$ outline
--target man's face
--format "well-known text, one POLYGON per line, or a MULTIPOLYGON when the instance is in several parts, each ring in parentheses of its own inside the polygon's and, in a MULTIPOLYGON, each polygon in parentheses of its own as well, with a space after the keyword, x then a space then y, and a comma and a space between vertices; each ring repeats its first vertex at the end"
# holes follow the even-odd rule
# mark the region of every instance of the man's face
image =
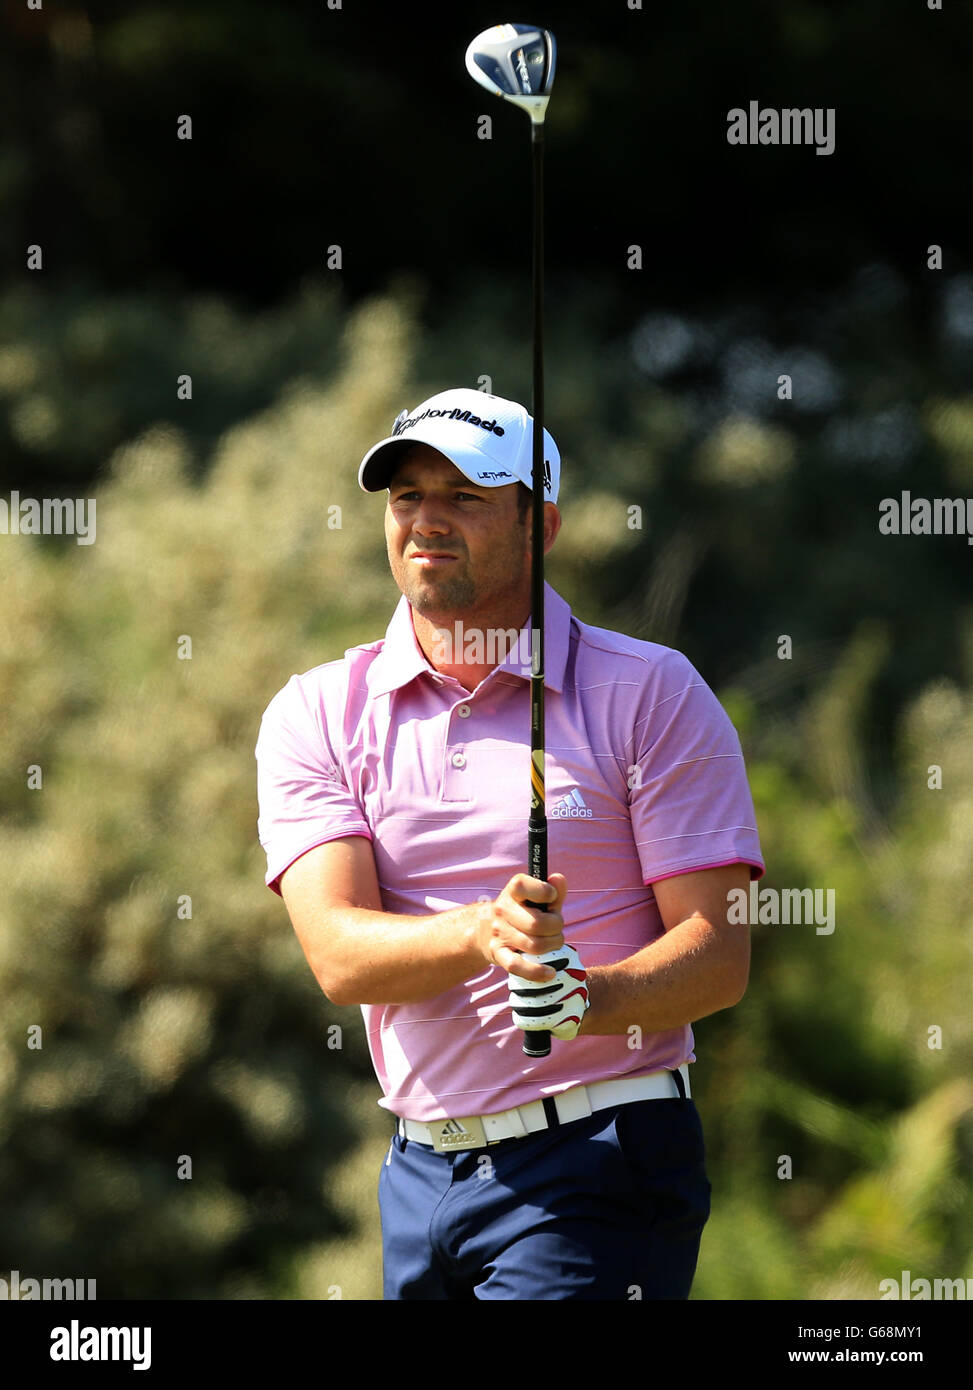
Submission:
MULTIPOLYGON (((529 510, 523 519, 518 514, 516 484, 488 489, 470 481, 440 451, 418 443, 404 452, 390 481, 385 527, 390 566, 396 583, 416 611, 433 622, 451 620, 455 614, 522 606, 529 598, 530 556, 529 510)), ((511 612, 511 620, 520 621, 522 614, 511 612)))

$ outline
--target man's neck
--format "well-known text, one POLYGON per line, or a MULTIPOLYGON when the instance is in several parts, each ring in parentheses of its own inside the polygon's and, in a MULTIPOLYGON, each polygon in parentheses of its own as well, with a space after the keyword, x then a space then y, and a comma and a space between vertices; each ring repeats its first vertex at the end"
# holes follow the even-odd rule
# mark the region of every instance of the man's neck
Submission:
POLYGON ((518 621, 505 622, 498 618, 492 622, 479 616, 473 621, 459 616, 432 620, 411 609, 414 632, 419 646, 434 669, 442 675, 453 677, 467 690, 472 692, 487 676, 511 655, 530 670, 530 650, 518 650, 527 644, 520 636, 527 628, 530 616, 529 606, 518 621))

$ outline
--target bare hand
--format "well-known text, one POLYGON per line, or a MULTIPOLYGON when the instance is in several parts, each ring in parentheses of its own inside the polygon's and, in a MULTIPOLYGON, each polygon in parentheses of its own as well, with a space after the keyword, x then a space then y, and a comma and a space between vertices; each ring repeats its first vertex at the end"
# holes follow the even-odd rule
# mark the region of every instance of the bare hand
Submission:
POLYGON ((494 901, 482 904, 475 929, 475 945, 486 961, 526 980, 544 982, 553 979, 556 972, 549 967, 527 960, 526 956, 540 955, 562 946, 564 923, 561 912, 566 892, 566 880, 562 874, 551 873, 548 883, 521 873, 512 878, 494 901), (544 910, 526 906, 528 902, 545 904, 544 910))

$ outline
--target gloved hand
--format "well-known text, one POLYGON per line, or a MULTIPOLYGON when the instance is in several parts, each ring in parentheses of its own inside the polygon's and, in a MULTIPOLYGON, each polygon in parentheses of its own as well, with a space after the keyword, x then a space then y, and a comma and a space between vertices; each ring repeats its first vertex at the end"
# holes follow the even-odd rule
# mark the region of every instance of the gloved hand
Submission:
POLYGON ((576 1036, 589 1005, 586 972, 575 949, 565 943, 562 947, 532 958, 555 969, 558 973, 554 979, 547 982, 532 982, 512 974, 508 974, 508 988, 514 1023, 524 1031, 549 1030, 553 1036, 566 1041, 576 1036))

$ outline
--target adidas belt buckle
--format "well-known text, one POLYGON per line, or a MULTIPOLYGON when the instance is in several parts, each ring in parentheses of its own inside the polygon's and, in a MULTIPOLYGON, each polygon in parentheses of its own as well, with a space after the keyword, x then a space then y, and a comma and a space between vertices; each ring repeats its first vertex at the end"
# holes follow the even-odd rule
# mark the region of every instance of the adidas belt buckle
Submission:
POLYGON ((434 1149, 438 1152, 449 1152, 487 1146, 487 1140, 482 1122, 477 1116, 460 1121, 454 1119, 433 1123, 430 1127, 434 1149))

